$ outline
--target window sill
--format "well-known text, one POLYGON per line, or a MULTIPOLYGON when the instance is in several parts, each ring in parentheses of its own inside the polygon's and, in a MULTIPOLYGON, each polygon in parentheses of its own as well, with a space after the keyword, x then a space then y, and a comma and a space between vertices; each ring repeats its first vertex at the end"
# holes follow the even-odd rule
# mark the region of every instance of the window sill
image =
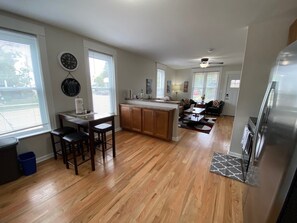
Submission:
POLYGON ((44 134, 48 133, 51 131, 48 129, 44 130, 42 130, 29 133, 16 133, 8 134, 0 136, 0 140, 1 138, 14 137, 20 139, 24 139, 28 138, 33 137, 44 134))

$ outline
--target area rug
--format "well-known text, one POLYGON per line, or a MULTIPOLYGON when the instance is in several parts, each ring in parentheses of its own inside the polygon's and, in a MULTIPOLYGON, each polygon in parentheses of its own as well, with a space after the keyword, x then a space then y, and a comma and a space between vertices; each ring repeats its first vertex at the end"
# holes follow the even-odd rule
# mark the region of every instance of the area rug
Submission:
POLYGON ((236 157, 234 157, 229 155, 216 152, 214 152, 210 168, 210 172, 224 176, 241 182, 245 182, 244 181, 242 170, 241 159, 236 157))
POLYGON ((216 119, 217 118, 213 118, 209 117, 210 118, 205 118, 199 122, 199 124, 192 122, 188 121, 185 119, 180 119, 178 125, 178 127, 188 129, 197 131, 209 134, 211 130, 215 123, 216 119))

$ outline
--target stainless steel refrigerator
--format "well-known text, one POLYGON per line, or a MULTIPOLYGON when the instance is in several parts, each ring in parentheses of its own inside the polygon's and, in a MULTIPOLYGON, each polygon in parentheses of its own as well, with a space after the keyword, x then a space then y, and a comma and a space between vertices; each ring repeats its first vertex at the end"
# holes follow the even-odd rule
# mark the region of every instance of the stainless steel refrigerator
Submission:
POLYGON ((296 171, 297 163, 297 41, 280 52, 275 64, 272 68, 269 82, 265 96, 263 100, 257 121, 256 128, 253 140, 252 155, 246 181, 251 183, 244 198, 243 203, 244 223, 297 222, 297 175, 296 171))

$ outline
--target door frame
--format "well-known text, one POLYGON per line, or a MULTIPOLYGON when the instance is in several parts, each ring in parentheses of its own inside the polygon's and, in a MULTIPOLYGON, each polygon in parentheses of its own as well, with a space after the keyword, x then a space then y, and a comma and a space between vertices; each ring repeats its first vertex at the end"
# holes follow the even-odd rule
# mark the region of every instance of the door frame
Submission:
MULTIPOLYGON (((221 100, 225 101, 225 97, 227 92, 227 87, 229 75, 239 75, 241 81, 241 79, 242 71, 240 70, 236 71, 226 71, 224 87, 222 96, 221 100)), ((238 99, 237 97, 236 107, 237 108, 238 99)), ((234 117, 236 116, 236 110, 235 108, 235 112, 234 117)), ((239 91, 240 93, 240 89, 239 87, 239 91)), ((224 111, 223 109, 223 113, 224 115, 224 111)), ((239 92, 238 95, 239 97, 239 92)))

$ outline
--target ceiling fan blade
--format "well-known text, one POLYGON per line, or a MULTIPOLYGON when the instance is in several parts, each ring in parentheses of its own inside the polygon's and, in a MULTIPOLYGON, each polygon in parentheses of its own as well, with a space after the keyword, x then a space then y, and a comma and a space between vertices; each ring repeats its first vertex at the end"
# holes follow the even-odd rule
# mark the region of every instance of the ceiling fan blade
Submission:
POLYGON ((224 62, 209 62, 209 64, 224 64, 224 62))

